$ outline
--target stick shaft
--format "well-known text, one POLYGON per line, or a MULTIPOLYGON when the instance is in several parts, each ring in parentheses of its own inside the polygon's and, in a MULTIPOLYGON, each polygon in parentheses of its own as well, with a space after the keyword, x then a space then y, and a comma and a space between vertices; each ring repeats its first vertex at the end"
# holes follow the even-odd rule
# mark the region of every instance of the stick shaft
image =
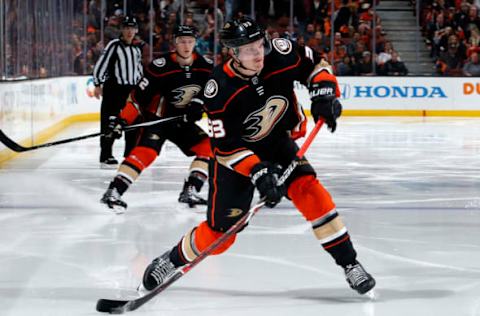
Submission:
MULTIPOLYGON (((107 136, 103 133, 99 132, 80 136, 51 142, 32 146, 30 147, 25 147, 15 142, 10 138, 2 131, 0 129, 0 141, 7 147, 12 150, 16 152, 23 152, 37 149, 47 147, 68 143, 99 136, 107 136)), ((145 127, 178 120, 183 119, 183 116, 176 116, 143 123, 136 124, 125 127, 124 131, 129 131, 141 127, 145 127)))
MULTIPOLYGON (((115 313, 122 313, 126 311, 132 311, 137 309, 165 290, 171 285, 192 269, 212 253, 228 239, 242 229, 260 209, 264 206, 265 202, 261 200, 251 208, 232 226, 223 234, 211 244, 198 256, 191 262, 180 268, 164 283, 145 295, 139 298, 131 300, 116 300, 100 299, 97 303, 97 311, 115 313)), ((297 153, 297 158, 301 158, 307 150, 323 124, 323 120, 319 120, 297 153)), ((285 170, 277 183, 282 184, 289 177, 298 164, 298 160, 295 158, 285 170)))
POLYGON ((297 155, 298 158, 304 157, 303 156, 311 144, 321 128, 324 122, 323 118, 322 120, 321 118, 316 124, 299 150, 296 155, 297 155))

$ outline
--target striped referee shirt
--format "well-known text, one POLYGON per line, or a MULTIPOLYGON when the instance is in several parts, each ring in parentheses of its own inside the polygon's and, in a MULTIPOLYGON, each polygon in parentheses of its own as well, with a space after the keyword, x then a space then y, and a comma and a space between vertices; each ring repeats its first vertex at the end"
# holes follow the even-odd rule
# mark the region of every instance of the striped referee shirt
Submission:
POLYGON ((118 38, 109 42, 103 51, 99 59, 95 65, 93 73, 94 83, 96 87, 108 80, 115 80, 118 85, 135 85, 139 82, 143 75, 142 56, 141 48, 137 45, 127 44, 118 38))

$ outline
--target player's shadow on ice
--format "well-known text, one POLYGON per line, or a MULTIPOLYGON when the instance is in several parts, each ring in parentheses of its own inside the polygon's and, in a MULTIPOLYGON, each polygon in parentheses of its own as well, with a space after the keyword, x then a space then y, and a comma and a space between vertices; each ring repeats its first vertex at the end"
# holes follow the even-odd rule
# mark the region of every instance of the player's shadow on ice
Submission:
MULTIPOLYGON (((348 288, 305 288, 296 290, 280 291, 263 291, 241 290, 218 289, 195 287, 182 287, 169 289, 170 291, 181 292, 188 291, 193 296, 203 295, 208 296, 212 295, 242 297, 257 297, 294 299, 314 301, 318 302, 335 304, 342 303, 353 303, 372 302, 367 296, 357 294, 348 288)), ((421 299, 435 299, 442 298, 454 295, 453 291, 433 289, 415 290, 403 290, 376 288, 376 298, 373 302, 384 302, 400 300, 421 299)))

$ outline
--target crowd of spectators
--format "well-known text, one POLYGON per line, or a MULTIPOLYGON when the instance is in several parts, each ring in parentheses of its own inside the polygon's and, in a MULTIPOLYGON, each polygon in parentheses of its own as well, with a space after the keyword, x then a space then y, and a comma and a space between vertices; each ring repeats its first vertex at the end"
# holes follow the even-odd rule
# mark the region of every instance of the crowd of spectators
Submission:
MULTIPOLYGON (((332 9, 331 3, 324 0, 294 0, 294 12, 293 29, 290 28, 290 0, 256 0, 255 13, 257 20, 268 27, 268 31, 271 37, 284 37, 295 41, 300 45, 307 45, 329 60, 333 65, 337 75, 404 75, 409 72, 398 56, 382 29, 381 20, 374 12, 370 0, 335 0, 333 12, 333 26, 331 17, 332 9)), ((215 13, 212 1, 190 1, 186 0, 182 23, 196 26, 199 32, 196 49, 201 53, 210 57, 219 63, 228 57, 226 49, 214 44, 215 14, 220 28, 226 20, 234 17, 251 14, 250 1, 228 0, 218 0, 219 8, 215 13)), ((109 40, 117 37, 119 33, 119 25, 123 14, 123 0, 109 1, 104 22, 103 45, 101 39, 100 28, 102 21, 100 11, 100 0, 90 0, 87 11, 88 17, 87 36, 83 35, 79 32, 73 38, 76 57, 75 62, 75 74, 91 73, 92 68, 103 47, 109 40), (82 49, 84 40, 88 41, 85 57, 82 49)), ((154 1, 153 12, 150 12, 150 1, 128 1, 129 13, 135 16, 139 22, 138 41, 150 42, 150 29, 153 29, 152 56, 147 55, 147 60, 172 49, 172 29, 181 19, 181 4, 179 0, 154 1)), ((143 51, 150 51, 149 47, 143 51)))
MULTIPOLYGON (((196 47, 199 52, 208 56, 218 63, 227 58, 227 52, 214 37, 215 16, 220 30, 225 21, 234 17, 251 14, 250 1, 232 0, 218 0, 218 8, 215 12, 213 5, 214 1, 204 0, 184 0, 183 7, 180 0, 153 0, 153 10, 150 10, 150 0, 121 0, 103 1, 106 7, 102 8, 102 0, 67 0, 64 9, 74 14, 57 20, 55 15, 63 16, 59 6, 53 14, 55 18, 44 22, 53 24, 60 34, 68 34, 64 43, 55 49, 61 49, 62 53, 35 51, 29 59, 34 66, 15 62, 14 57, 23 49, 14 46, 24 42, 13 37, 6 44, 3 54, 8 50, 12 63, 9 59, 6 64, 14 64, 19 67, 6 74, 12 76, 39 77, 79 74, 91 74, 95 63, 108 41, 119 36, 121 19, 125 16, 124 7, 128 9, 128 14, 136 17, 139 23, 139 31, 136 42, 144 42, 144 61, 148 62, 157 56, 172 49, 172 33, 174 26, 182 20, 184 24, 196 26, 199 31, 199 36, 196 47), (57 71, 50 71, 57 66, 57 71), (50 62, 44 63, 48 57, 50 62)), ((371 0, 333 0, 333 8, 330 0, 295 0, 293 24, 290 18, 290 0, 256 0, 254 13, 257 20, 267 26, 271 37, 285 37, 295 41, 300 45, 307 45, 329 60, 338 75, 404 75, 408 72, 382 28, 382 22, 378 15, 374 13, 371 0)), ((5 23, 14 25, 21 18, 18 11, 23 11, 21 0, 11 0, 17 4, 12 6, 5 23)), ((478 42, 478 30, 470 30, 468 38, 478 42)), ((45 38, 44 44, 55 42, 53 38, 49 40, 45 38)), ((476 57, 470 61, 475 65, 476 57)), ((59 0, 47 0, 53 3, 59 0)), ((34 34, 38 34, 34 25, 34 34)), ((475 67, 471 66, 471 71, 475 71, 475 67)), ((35 5, 35 0, 28 0, 35 5)), ((49 24, 44 28, 51 29, 49 24)))
MULTIPOLYGON (((212 0, 184 0, 184 10, 181 14, 181 0, 153 0, 153 10, 150 10, 150 0, 119 0, 103 1, 106 7, 102 16, 102 0, 66 0, 63 6, 54 6, 59 0, 11 0, 3 10, 2 56, 0 63, 2 77, 30 78, 92 73, 94 65, 106 44, 120 34, 120 22, 125 15, 124 8, 139 21, 139 32, 136 41, 144 41, 144 62, 148 62, 157 56, 172 49, 172 29, 182 19, 184 24, 196 26, 199 31, 196 50, 220 63, 228 57, 227 52, 214 37, 216 16, 219 29, 225 21, 238 16, 252 14, 251 1, 231 0, 218 0, 218 11, 214 9, 212 0)), ((254 14, 259 22, 267 26, 271 37, 284 37, 310 47, 325 57, 333 64, 336 74, 341 76, 350 75, 407 75, 408 71, 383 29, 381 20, 374 10, 372 0, 334 0, 333 4, 328 0, 294 0, 293 28, 290 28, 290 0, 255 0, 254 14)), ((480 76, 480 19, 478 12, 480 0, 422 0, 419 13, 422 31, 436 71, 439 75, 458 76, 480 76)))
POLYGON ((50 76, 58 76, 72 73, 72 64, 73 60, 71 35, 75 32, 74 13, 73 0, 62 0, 60 5, 58 5, 59 0, 11 0, 7 1, 0 1, 0 80, 5 79, 43 78, 50 76))
POLYGON ((478 15, 478 3, 474 0, 429 0, 422 1, 421 20, 421 24, 424 35, 426 39, 426 43, 430 49, 430 55, 434 59, 437 72, 440 74, 454 76, 480 76, 480 66, 478 57, 480 38, 480 19, 478 15))

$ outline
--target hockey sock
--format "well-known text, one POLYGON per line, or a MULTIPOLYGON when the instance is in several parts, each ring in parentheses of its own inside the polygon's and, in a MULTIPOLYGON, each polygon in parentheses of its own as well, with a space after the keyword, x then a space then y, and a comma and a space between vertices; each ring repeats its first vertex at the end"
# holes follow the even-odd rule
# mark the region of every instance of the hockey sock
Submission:
POLYGON ((127 191, 129 187, 133 182, 129 179, 119 174, 110 182, 109 189, 113 189, 115 188, 120 195, 123 195, 125 191, 127 191))
MULTIPOLYGON (((170 259, 176 267, 184 265, 192 261, 211 244, 224 233, 213 231, 205 220, 198 226, 192 229, 186 234, 182 238, 178 244, 174 247, 170 253, 170 259)), ((215 250, 212 255, 220 254, 227 250, 234 242, 237 235, 233 235, 215 250)))
POLYGON ((201 189, 205 181, 207 180, 208 176, 208 158, 200 157, 196 157, 192 162, 190 166, 190 173, 187 182, 191 184, 195 187, 195 188, 198 193, 201 189))
POLYGON ((141 171, 137 168, 126 161, 124 161, 120 166, 117 174, 113 181, 110 184, 109 189, 116 188, 119 194, 122 195, 136 179, 139 175, 141 171))
POLYGON ((137 146, 131 151, 130 155, 126 158, 122 164, 124 164, 134 168, 139 171, 139 173, 145 169, 155 160, 158 155, 157 151, 151 148, 142 146, 137 146))
POLYGON ((309 222, 319 218, 336 207, 329 193, 313 175, 304 175, 295 179, 288 187, 288 196, 292 201, 296 207, 309 222))
POLYGON ((356 253, 350 240, 349 234, 343 222, 336 211, 335 206, 329 194, 316 178, 312 175, 306 176, 302 176, 294 180, 288 189, 288 195, 296 207, 297 207, 307 220, 311 222, 313 231, 316 237, 320 242, 325 250, 330 253, 338 265, 345 266, 356 262, 356 253))
POLYGON ((151 164, 155 159, 158 153, 153 149, 147 147, 137 146, 132 151, 130 155, 123 161, 118 170, 117 176, 114 179, 109 185, 109 189, 117 188, 116 189, 120 195, 123 195, 126 190, 128 190, 129 186, 136 180, 143 170, 151 164))
POLYGON ((355 264, 357 255, 347 232, 344 237, 340 238, 336 241, 332 241, 331 243, 323 244, 324 249, 333 257, 337 265, 339 265, 345 268, 348 265, 355 264))
POLYGON ((192 185, 194 186, 196 191, 199 193, 203 185, 207 178, 197 172, 192 172, 189 176, 187 180, 187 183, 192 185))
POLYGON ((196 227, 187 232, 182 238, 178 244, 174 247, 170 253, 170 259, 176 267, 184 265, 194 260, 198 256, 199 252, 196 247, 193 241, 194 239, 194 235, 196 227))
POLYGON ((311 222, 313 231, 315 235, 322 245, 324 249, 332 255, 338 265, 345 266, 349 264, 355 263, 356 253, 353 247, 347 230, 335 209, 319 218, 311 222))

